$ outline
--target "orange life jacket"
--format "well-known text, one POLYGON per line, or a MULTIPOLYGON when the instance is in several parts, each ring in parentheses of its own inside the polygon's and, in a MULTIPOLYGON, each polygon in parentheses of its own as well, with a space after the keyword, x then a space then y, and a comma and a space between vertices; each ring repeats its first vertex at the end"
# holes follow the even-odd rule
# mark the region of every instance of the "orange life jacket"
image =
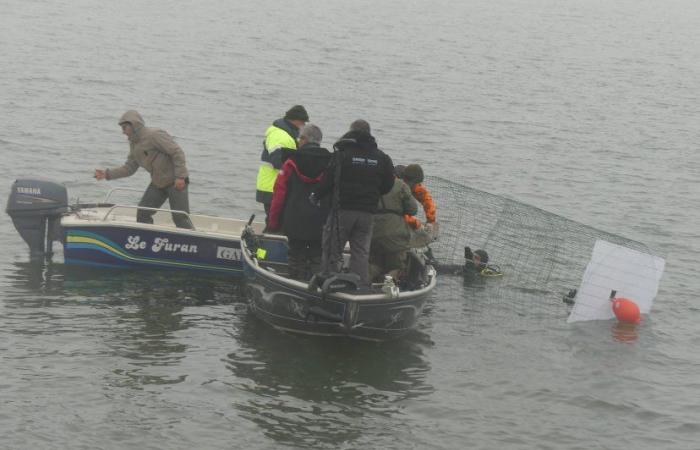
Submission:
MULTIPOLYGON (((414 197, 422 206, 428 223, 436 223, 436 206, 427 188, 420 183, 416 183, 412 188, 412 193, 414 197)), ((420 228, 421 224, 419 220, 416 216, 404 215, 404 220, 411 228, 416 229, 420 228)))

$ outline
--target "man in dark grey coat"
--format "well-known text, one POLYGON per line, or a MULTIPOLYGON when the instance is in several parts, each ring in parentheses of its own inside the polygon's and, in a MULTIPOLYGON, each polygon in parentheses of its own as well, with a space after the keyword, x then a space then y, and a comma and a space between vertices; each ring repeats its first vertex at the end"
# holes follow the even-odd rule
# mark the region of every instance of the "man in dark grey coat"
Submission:
MULTIPOLYGON (((160 208, 166 200, 169 200, 171 210, 189 212, 188 187, 189 181, 184 152, 168 133, 161 129, 145 127, 145 122, 139 113, 133 109, 123 114, 119 121, 123 133, 127 136, 130 146, 130 151, 124 165, 115 168, 95 170, 95 178, 99 180, 105 179, 109 180, 132 176, 141 166, 151 174, 151 182, 139 203, 140 207, 155 208, 160 208)), ((192 229, 193 226, 187 215, 172 212, 172 218, 177 227, 192 229)), ((154 210, 139 209, 137 213, 137 221, 144 223, 153 223, 154 210)))

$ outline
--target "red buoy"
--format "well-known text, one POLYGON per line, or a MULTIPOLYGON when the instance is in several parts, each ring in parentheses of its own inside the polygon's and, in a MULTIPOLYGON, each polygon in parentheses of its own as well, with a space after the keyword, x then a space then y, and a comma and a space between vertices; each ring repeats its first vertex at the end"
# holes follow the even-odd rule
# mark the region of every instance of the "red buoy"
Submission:
POLYGON ((623 297, 611 299, 613 313, 620 322, 635 324, 640 323, 641 319, 640 311, 638 305, 631 300, 623 297))

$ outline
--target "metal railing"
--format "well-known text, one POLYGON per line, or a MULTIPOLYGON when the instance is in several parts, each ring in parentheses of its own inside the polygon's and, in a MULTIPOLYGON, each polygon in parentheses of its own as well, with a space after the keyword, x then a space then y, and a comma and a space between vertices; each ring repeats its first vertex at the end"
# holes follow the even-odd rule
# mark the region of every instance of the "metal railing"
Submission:
MULTIPOLYGON (((229 224, 240 225, 241 230, 247 221, 243 219, 238 219, 216 216, 201 214, 192 214, 184 211, 165 208, 156 208, 136 205, 124 204, 107 204, 114 193, 121 191, 135 192, 142 193, 141 189, 122 187, 118 187, 110 190, 105 197, 103 201, 104 205, 100 204, 95 206, 107 207, 109 208, 101 218, 98 215, 97 219, 103 222, 111 220, 117 220, 118 215, 114 212, 121 209, 132 210, 142 210, 158 212, 162 212, 168 214, 180 214, 186 217, 190 222, 194 228, 192 230, 196 231, 219 232, 226 233, 225 229, 220 231, 219 225, 229 224), (210 221, 212 227, 196 229, 193 217, 210 221)), ((174 223, 155 224, 162 226, 175 227, 174 223)), ((79 218, 87 219, 88 217, 82 216, 79 210, 76 212, 79 218)), ((270 238, 274 238, 273 234, 270 238)))
POLYGON ((139 189, 133 188, 118 187, 110 190, 105 197, 103 201, 103 203, 107 203, 112 194, 119 191, 126 191, 142 193, 143 191, 139 189))
MULTIPOLYGON (((218 232, 229 234, 231 230, 227 231, 225 227, 219 228, 219 225, 231 224, 235 226, 235 231, 239 228, 242 230, 246 222, 245 220, 229 218, 200 214, 192 214, 179 210, 175 210, 164 208, 156 208, 143 206, 122 204, 114 204, 109 206, 105 205, 108 209, 104 214, 92 216, 93 220, 97 220, 103 222, 118 220, 119 216, 115 211, 122 210, 144 210, 158 212, 162 212, 168 214, 180 214, 184 216, 189 220, 193 227, 191 230, 195 231, 218 232), (210 221, 211 227, 197 228, 192 218, 198 218, 210 221)), ((174 227, 175 223, 162 223, 160 224, 146 224, 159 226, 174 227)), ((91 217, 83 215, 80 210, 76 212, 78 217, 82 219, 88 219, 91 217)))
MULTIPOLYGON (((178 210, 174 210, 163 208, 157 208, 134 205, 129 205, 115 204, 110 207, 105 214, 102 219, 102 221, 106 221, 110 214, 116 209, 131 209, 153 211, 158 212, 158 211, 167 213, 176 214, 180 214, 186 216, 192 223, 191 217, 193 216, 200 217, 204 217, 215 218, 219 220, 223 219, 213 216, 196 215, 196 214, 191 215, 184 211, 178 210)), ((236 221, 236 219, 228 219, 224 218, 223 220, 236 221)))

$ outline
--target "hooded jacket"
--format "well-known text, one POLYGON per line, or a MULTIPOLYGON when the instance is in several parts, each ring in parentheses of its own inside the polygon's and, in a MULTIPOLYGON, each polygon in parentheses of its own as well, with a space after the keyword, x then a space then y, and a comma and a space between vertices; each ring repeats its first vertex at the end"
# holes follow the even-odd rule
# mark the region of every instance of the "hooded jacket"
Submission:
POLYGON ((373 213, 376 209, 380 197, 390 191, 394 183, 394 168, 391 159, 385 153, 378 149, 375 139, 369 133, 355 130, 345 134, 341 140, 336 143, 338 150, 316 194, 320 198, 330 194, 335 186, 334 174, 336 167, 340 165, 339 199, 340 209, 361 211, 373 213))
POLYGON ((309 200, 309 195, 318 185, 329 163, 331 156, 330 152, 316 144, 309 143, 302 146, 288 157, 284 163, 276 179, 268 220, 268 228, 273 231, 281 228, 284 234, 290 239, 311 240, 321 240, 322 228, 330 207, 330 198, 323 200, 320 208, 312 204, 309 200))
POLYGON ((137 111, 129 110, 119 119, 119 124, 130 123, 134 130, 134 134, 129 138, 130 150, 126 162, 120 167, 107 169, 105 177, 109 180, 131 176, 141 167, 150 172, 152 184, 159 188, 164 188, 173 184, 176 178, 188 178, 184 152, 168 133, 161 129, 145 127, 145 122, 137 111))

